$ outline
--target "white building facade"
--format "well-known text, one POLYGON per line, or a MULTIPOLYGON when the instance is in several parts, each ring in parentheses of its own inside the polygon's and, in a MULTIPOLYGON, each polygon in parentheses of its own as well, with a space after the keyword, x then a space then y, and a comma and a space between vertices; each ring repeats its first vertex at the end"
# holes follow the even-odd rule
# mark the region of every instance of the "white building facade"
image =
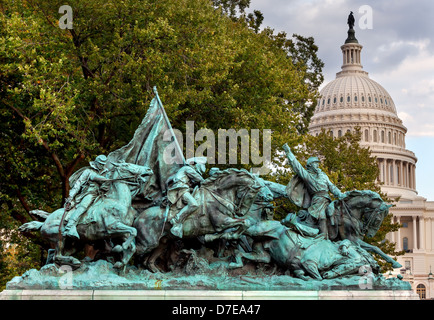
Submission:
POLYGON ((312 135, 316 135, 323 129, 336 137, 340 137, 348 131, 353 131, 358 126, 361 130, 362 136, 361 145, 369 147, 373 156, 377 158, 380 174, 378 181, 382 183, 381 190, 391 198, 400 200, 390 210, 393 216, 394 221, 402 224, 402 228, 395 232, 388 235, 388 240, 395 242, 398 251, 405 250, 405 255, 396 257, 403 267, 385 276, 395 276, 402 273, 405 280, 410 282, 414 291, 418 293, 422 299, 434 299, 434 277, 431 272, 431 267, 434 267, 434 202, 418 195, 416 188, 416 167, 417 159, 414 153, 406 149, 405 142, 405 137, 407 130, 398 116, 393 99, 382 86, 370 78, 367 72, 363 70, 361 62, 361 51, 363 47, 358 43, 353 29, 349 29, 345 44, 341 46, 343 58, 342 70, 336 74, 336 79, 327 84, 320 92, 320 98, 310 124, 309 130, 312 135))

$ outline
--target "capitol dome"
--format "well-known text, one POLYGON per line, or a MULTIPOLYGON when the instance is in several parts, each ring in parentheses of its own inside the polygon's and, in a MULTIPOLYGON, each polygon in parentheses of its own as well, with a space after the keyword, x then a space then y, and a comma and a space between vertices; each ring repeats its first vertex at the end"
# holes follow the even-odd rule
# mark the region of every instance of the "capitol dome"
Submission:
POLYGON ((379 84, 370 78, 367 72, 363 70, 361 62, 361 51, 363 47, 355 37, 354 31, 351 27, 348 31, 348 37, 341 47, 343 58, 342 70, 336 74, 336 79, 327 84, 320 92, 320 97, 309 127, 309 132, 315 136, 324 129, 337 138, 348 132, 354 132, 356 127, 360 128, 362 135, 361 145, 369 147, 373 156, 377 156, 380 173, 378 180, 382 183, 382 190, 392 197, 413 198, 417 195, 415 177, 415 165, 417 160, 414 153, 405 148, 405 135, 407 130, 398 116, 394 102, 389 93, 379 84))
POLYGON ((315 113, 326 112, 333 110, 346 109, 348 108, 380 110, 385 112, 389 112, 395 115, 397 114, 393 100, 387 91, 379 84, 367 76, 356 74, 354 75, 348 75, 339 77, 326 85, 321 91, 321 98, 318 103, 315 113))

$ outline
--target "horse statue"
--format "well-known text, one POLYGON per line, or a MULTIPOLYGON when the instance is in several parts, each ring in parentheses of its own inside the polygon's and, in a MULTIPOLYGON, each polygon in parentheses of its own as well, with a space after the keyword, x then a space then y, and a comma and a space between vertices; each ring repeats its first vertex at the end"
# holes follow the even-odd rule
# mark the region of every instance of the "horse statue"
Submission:
POLYGON ((244 234, 252 238, 255 244, 253 252, 246 252, 238 251, 235 256, 236 262, 232 263, 229 267, 238 268, 243 266, 241 258, 267 263, 273 260, 282 266, 289 267, 294 270, 295 275, 303 278, 305 270, 316 279, 338 275, 354 273, 357 268, 361 267, 360 263, 369 264, 374 270, 378 268, 367 251, 377 253, 395 268, 400 268, 400 264, 385 254, 378 248, 363 241, 364 236, 373 237, 378 230, 387 214, 390 206, 385 203, 377 193, 370 191, 356 191, 347 192, 344 199, 332 202, 328 209, 329 221, 329 240, 322 234, 318 235, 317 226, 306 224, 304 218, 289 214, 282 222, 272 221, 262 221, 246 230, 244 234), (342 254, 337 254, 340 243, 345 243, 354 252, 360 255, 355 261, 361 262, 352 265, 347 261, 342 259, 342 254), (317 259, 315 263, 310 262, 316 259, 309 259, 308 248, 315 245, 310 252, 329 252, 326 258, 317 259), (337 261, 346 261, 343 265, 336 265, 337 261), (328 272, 319 277, 320 271, 328 272), (305 255, 305 258, 298 259, 300 255, 305 255), (339 260, 334 261, 334 257, 339 260))
MULTIPOLYGON (((199 187, 194 190, 192 194, 199 204, 199 208, 183 221, 183 239, 190 239, 203 236, 204 242, 210 242, 219 239, 229 240, 238 239, 251 224, 245 217, 256 200, 260 199, 261 203, 268 204, 273 198, 271 191, 252 174, 245 170, 228 169, 214 174, 203 181, 199 187)), ((167 206, 153 206, 140 213, 133 225, 137 229, 138 233, 136 238, 137 254, 144 258, 143 264, 152 271, 159 271, 154 262, 167 247, 167 239, 173 238, 169 231, 170 227, 166 222, 176 214, 176 208, 167 206)))
POLYGON ((375 236, 379 229, 384 219, 389 214, 389 209, 392 205, 386 204, 382 199, 379 194, 370 190, 356 190, 345 193, 345 199, 333 201, 329 207, 327 213, 329 217, 328 222, 328 235, 332 241, 337 241, 347 239, 359 245, 366 250, 377 254, 383 258, 386 262, 391 263, 393 268, 398 268, 402 267, 400 263, 388 256, 377 247, 366 243, 363 239, 366 237, 370 238, 375 236))
POLYGON ((110 180, 107 192, 100 194, 78 222, 77 229, 80 239, 76 240, 63 237, 64 222, 66 222, 70 213, 63 208, 57 210, 50 214, 40 210, 34 210, 33 213, 45 218, 45 222, 34 221, 21 225, 18 229, 23 232, 40 231, 42 237, 50 241, 56 249, 54 262, 61 265, 70 265, 74 267, 80 266, 81 262, 72 255, 85 244, 101 241, 109 242, 114 245, 108 250, 121 255, 121 259, 115 263, 115 268, 121 268, 127 264, 135 252, 135 238, 137 231, 132 225, 138 212, 132 207, 132 199, 138 194, 143 192, 153 171, 147 167, 123 162, 121 163, 112 163, 113 166, 106 175, 110 180))

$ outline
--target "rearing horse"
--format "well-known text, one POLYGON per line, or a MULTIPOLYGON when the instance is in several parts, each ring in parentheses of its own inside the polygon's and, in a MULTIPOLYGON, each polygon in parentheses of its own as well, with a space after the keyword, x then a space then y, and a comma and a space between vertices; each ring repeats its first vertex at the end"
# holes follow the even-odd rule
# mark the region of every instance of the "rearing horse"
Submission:
POLYGON ((59 264, 68 264, 76 267, 80 265, 80 261, 72 256, 77 249, 78 244, 88 243, 100 240, 114 240, 118 239, 122 242, 111 250, 122 254, 121 261, 115 262, 115 267, 119 268, 126 265, 135 252, 135 237, 137 233, 136 229, 131 226, 137 214, 136 210, 131 206, 132 200, 137 194, 143 191, 153 170, 146 167, 124 162, 114 165, 107 175, 111 180, 107 193, 102 193, 93 203, 86 212, 79 220, 77 226, 77 231, 80 236, 79 240, 68 241, 61 235, 64 228, 65 209, 61 208, 49 214, 41 210, 35 210, 34 213, 47 218, 44 222, 33 221, 20 226, 19 231, 40 231, 42 236, 50 241, 56 249, 55 262, 59 264))

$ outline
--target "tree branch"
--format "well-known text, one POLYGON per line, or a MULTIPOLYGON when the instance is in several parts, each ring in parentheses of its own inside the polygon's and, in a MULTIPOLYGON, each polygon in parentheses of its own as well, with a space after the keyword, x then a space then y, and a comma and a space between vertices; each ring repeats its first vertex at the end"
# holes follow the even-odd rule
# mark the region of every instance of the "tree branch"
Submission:
POLYGON ((48 142, 43 139, 42 138, 36 130, 31 123, 31 120, 26 116, 17 108, 7 102, 3 100, 2 99, 2 103, 3 103, 10 108, 16 112, 27 124, 30 128, 30 129, 35 136, 39 144, 43 146, 50 155, 53 160, 56 167, 61 177, 64 178, 65 176, 65 172, 62 164, 57 154, 53 152, 52 151, 48 143, 48 142))

